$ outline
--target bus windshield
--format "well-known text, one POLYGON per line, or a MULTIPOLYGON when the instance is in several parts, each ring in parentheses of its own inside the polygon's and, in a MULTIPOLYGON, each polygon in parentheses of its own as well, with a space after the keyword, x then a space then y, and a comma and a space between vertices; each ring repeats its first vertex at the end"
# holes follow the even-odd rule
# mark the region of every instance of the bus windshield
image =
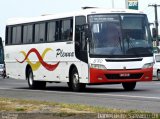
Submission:
POLYGON ((91 36, 90 49, 90 56, 97 56, 118 57, 127 57, 148 56, 152 56, 152 44, 150 31, 147 18, 146 15, 140 14, 113 14, 105 14, 101 15, 97 14, 98 15, 92 15, 88 16, 88 18, 91 30, 92 38, 91 36))

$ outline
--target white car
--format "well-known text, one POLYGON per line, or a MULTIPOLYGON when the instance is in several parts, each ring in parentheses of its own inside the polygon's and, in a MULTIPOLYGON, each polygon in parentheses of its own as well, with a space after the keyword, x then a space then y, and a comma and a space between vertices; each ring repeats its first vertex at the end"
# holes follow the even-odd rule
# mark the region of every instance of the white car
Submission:
POLYGON ((153 76, 157 77, 158 80, 160 80, 160 54, 154 54, 154 59, 153 72, 153 76))

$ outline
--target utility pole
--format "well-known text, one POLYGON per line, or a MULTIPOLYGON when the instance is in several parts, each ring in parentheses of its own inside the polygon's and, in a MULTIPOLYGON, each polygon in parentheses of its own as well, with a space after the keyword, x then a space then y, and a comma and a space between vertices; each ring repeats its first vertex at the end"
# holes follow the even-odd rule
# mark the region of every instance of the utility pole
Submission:
POLYGON ((154 4, 150 5, 147 6, 151 7, 154 7, 155 13, 155 21, 156 35, 156 45, 159 46, 158 35, 158 18, 157 11, 157 7, 160 7, 160 5, 154 4))
POLYGON ((114 0, 112 0, 112 7, 114 10, 114 0))
POLYGON ((128 8, 128 0, 125 0, 125 6, 127 10, 128 8))

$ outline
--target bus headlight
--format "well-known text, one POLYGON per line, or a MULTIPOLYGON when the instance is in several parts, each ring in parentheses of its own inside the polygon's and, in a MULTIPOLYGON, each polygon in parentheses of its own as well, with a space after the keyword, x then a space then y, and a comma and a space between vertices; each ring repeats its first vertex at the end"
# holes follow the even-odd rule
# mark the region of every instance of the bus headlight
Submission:
POLYGON ((92 64, 91 63, 90 68, 102 69, 103 70, 107 68, 103 65, 99 64, 92 64))
POLYGON ((144 64, 142 68, 144 69, 147 68, 152 68, 153 67, 153 63, 148 63, 144 64))

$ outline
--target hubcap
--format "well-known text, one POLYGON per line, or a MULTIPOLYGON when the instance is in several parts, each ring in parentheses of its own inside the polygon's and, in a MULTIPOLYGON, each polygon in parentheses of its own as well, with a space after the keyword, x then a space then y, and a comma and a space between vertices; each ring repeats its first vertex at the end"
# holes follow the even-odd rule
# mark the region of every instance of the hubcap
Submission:
POLYGON ((33 85, 33 77, 31 73, 29 75, 29 84, 32 85, 33 85))

